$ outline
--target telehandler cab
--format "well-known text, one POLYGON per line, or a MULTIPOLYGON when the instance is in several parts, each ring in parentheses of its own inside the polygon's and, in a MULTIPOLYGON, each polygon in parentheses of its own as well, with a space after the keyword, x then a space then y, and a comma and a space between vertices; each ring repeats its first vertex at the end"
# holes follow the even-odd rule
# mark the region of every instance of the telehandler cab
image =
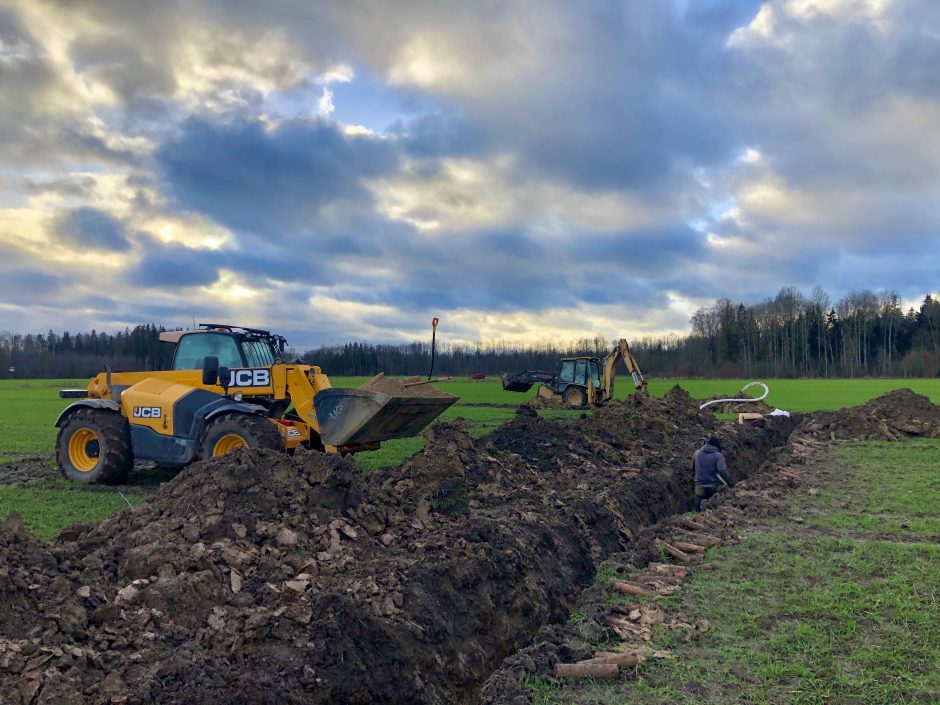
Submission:
POLYGON ((620 339, 614 349, 603 358, 585 356, 560 359, 554 373, 534 370, 514 374, 506 373, 501 375, 502 386, 506 391, 527 392, 534 383, 541 383, 538 392, 539 396, 560 401, 566 406, 578 408, 588 405, 599 405, 611 400, 613 396, 617 364, 622 360, 631 376, 638 392, 645 392, 647 384, 634 357, 626 339, 620 339))
POLYGON ((92 379, 85 390, 61 390, 60 397, 80 399, 66 408, 57 419, 56 461, 65 477, 82 482, 116 484, 123 482, 136 459, 168 466, 182 466, 200 458, 220 456, 240 447, 277 449, 291 452, 300 445, 328 452, 350 453, 379 448, 381 441, 417 435, 459 398, 428 387, 418 396, 401 386, 401 393, 388 394, 368 389, 334 388, 319 367, 283 360, 286 339, 263 330, 216 324, 202 324, 196 329, 160 333, 160 340, 177 346, 171 371, 113 372, 109 368, 92 379))

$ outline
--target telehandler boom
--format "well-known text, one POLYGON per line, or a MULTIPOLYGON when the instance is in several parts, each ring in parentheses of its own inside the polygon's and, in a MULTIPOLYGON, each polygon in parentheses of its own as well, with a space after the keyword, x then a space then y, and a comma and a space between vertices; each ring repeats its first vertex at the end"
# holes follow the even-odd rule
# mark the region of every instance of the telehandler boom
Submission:
POLYGON ((417 435, 458 399, 424 384, 419 394, 400 386, 392 394, 366 388, 334 388, 319 366, 283 361, 286 339, 263 330, 205 323, 197 329, 161 333, 160 340, 176 345, 173 368, 167 371, 103 372, 91 380, 85 390, 61 390, 60 397, 79 399, 65 409, 57 419, 56 459, 61 471, 68 478, 84 482, 114 484, 123 482, 135 459, 152 461, 165 466, 182 466, 200 458, 220 456, 240 447, 277 449, 291 452, 300 445, 328 452, 348 453, 379 448, 381 441, 417 435))

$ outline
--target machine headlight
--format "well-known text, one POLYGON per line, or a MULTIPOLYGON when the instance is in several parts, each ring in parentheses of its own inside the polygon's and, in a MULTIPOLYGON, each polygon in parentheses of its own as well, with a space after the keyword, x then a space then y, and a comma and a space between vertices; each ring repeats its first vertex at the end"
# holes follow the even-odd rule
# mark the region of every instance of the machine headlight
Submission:
POLYGON ((238 402, 242 401, 243 396, 242 392, 235 392, 232 396, 232 397, 234 401, 238 402))

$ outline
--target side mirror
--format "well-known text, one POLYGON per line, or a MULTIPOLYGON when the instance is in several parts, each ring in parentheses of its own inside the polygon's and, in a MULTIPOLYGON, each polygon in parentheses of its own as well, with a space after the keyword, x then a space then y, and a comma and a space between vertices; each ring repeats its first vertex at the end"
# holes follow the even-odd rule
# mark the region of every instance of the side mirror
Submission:
POLYGON ((202 376, 202 384, 208 386, 217 384, 220 376, 219 358, 216 356, 205 356, 203 361, 202 376))
POLYGON ((224 392, 227 394, 229 385, 230 375, 230 370, 227 366, 222 366, 218 368, 218 384, 222 387, 224 392))

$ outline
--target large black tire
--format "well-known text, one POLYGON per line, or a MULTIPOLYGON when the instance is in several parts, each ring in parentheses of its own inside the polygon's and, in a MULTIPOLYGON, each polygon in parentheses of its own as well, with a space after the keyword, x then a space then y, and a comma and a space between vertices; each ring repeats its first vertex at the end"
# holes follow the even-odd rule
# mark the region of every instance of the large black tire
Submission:
POLYGON ((585 389, 579 386, 573 385, 566 388, 563 395, 564 405, 573 408, 581 408, 585 406, 587 402, 587 394, 585 389))
POLYGON ((82 408, 70 415, 60 427, 56 443, 56 458, 60 471, 68 479, 91 484, 120 484, 126 481, 129 472, 133 465, 133 457, 129 427, 126 419, 116 411, 94 408, 82 408))
POLYGON ((211 422, 204 433, 201 448, 201 458, 219 457, 239 447, 275 449, 284 452, 283 439, 272 421, 262 416, 236 413, 222 415, 211 422))

